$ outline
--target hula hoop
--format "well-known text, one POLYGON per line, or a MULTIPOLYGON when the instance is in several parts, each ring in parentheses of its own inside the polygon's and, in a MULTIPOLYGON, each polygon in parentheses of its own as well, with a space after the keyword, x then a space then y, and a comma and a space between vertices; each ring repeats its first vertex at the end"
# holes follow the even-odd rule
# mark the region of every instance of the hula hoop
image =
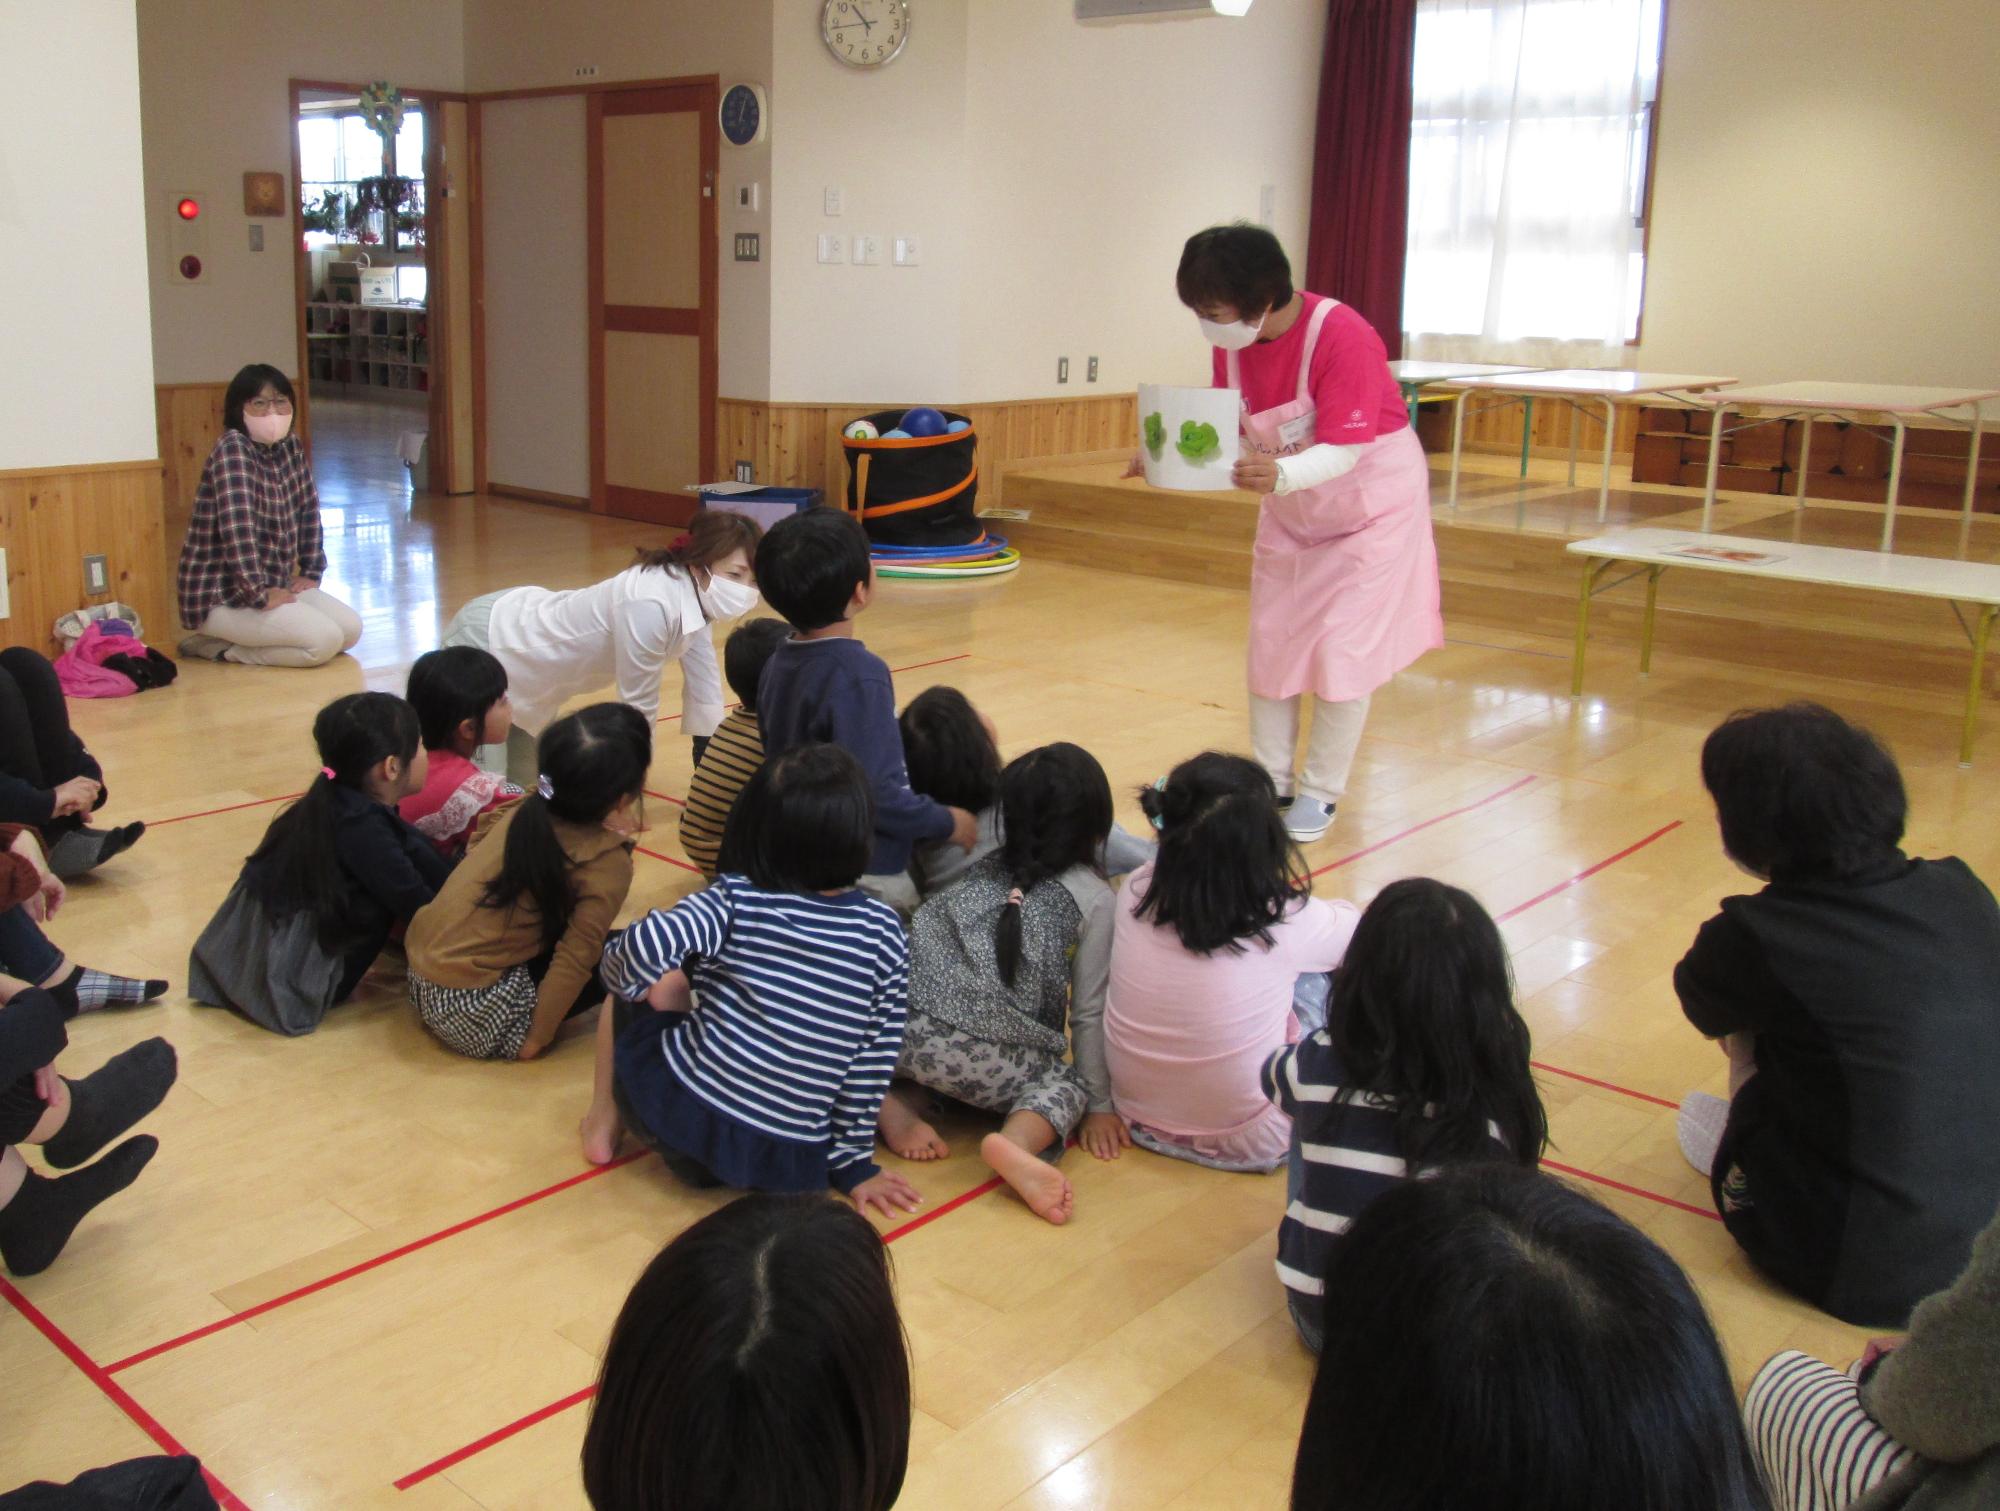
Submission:
POLYGON ((918 558, 953 555, 979 550, 989 550, 996 553, 1007 548, 1007 542, 1004 537, 990 536, 983 533, 975 540, 959 544, 918 546, 871 543, 871 553, 878 557, 903 557, 918 558))
POLYGON ((994 560, 958 565, 957 564, 878 566, 878 575, 893 578, 948 580, 1001 575, 1017 570, 1021 563, 1020 553, 1010 548, 994 560))

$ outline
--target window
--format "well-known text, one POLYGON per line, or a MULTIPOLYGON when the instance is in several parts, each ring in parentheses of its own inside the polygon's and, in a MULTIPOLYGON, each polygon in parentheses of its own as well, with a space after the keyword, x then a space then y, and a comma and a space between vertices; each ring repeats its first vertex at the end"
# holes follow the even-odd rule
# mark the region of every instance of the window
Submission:
POLYGON ((1662 37, 1662 0, 1419 0, 1415 56, 1409 230, 1404 317, 1411 354, 1442 357, 1579 361, 1610 356, 1636 336, 1643 292, 1647 183, 1662 37))
MULTIPOLYGON (((346 226, 346 208, 354 203, 357 183, 383 174, 382 140, 358 113, 327 110, 300 115, 297 125, 300 154, 300 188, 307 215, 306 244, 310 247, 327 246, 359 236, 364 244, 381 241, 381 233, 372 227, 350 236, 346 226), (326 209, 329 192, 339 198, 330 214, 326 209)), ((408 108, 396 138, 395 162, 398 175, 418 181, 411 201, 399 214, 401 245, 421 244, 423 166, 425 146, 424 116, 419 108, 408 108)))

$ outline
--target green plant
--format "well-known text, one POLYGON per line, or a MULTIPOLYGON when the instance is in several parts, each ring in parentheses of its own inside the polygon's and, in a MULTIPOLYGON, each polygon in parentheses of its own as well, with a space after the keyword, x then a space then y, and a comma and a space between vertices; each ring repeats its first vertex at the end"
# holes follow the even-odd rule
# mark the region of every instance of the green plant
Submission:
POLYGON ((1143 438, 1145 447, 1156 461, 1161 457, 1166 438, 1166 433, 1163 416, 1156 411, 1145 416, 1143 424, 1143 438))
POLYGON ((1200 463, 1218 454, 1221 449, 1220 436, 1215 426, 1207 422, 1183 421, 1176 447, 1180 455, 1190 463, 1200 463))
POLYGON ((304 207, 302 217, 304 231, 328 234, 338 234, 347 226, 348 214, 345 197, 337 188, 323 191, 317 204, 309 204, 304 207))

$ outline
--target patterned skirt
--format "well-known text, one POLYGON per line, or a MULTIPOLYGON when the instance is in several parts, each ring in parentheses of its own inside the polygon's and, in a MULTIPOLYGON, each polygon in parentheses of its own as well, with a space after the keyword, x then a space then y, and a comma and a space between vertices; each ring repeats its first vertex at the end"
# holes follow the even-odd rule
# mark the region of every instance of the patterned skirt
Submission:
POLYGON ((526 965, 515 965, 503 973, 493 984, 465 990, 437 985, 411 970, 408 977, 408 993, 422 1023, 445 1046, 470 1058, 515 1060, 530 1031, 538 996, 538 984, 526 965))

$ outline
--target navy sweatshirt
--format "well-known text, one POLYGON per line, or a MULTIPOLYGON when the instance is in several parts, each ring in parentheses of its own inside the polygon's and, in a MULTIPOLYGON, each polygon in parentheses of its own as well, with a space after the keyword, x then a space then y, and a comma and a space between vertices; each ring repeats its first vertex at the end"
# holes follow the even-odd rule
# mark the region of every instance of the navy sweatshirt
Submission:
POLYGON ((897 720, 891 674, 886 664, 858 641, 844 636, 817 640, 787 640, 760 674, 757 709, 767 758, 808 743, 833 743, 853 754, 870 780, 875 803, 876 841, 867 870, 871 876, 906 872, 914 843, 949 838, 954 824, 948 809, 910 789, 897 720))

